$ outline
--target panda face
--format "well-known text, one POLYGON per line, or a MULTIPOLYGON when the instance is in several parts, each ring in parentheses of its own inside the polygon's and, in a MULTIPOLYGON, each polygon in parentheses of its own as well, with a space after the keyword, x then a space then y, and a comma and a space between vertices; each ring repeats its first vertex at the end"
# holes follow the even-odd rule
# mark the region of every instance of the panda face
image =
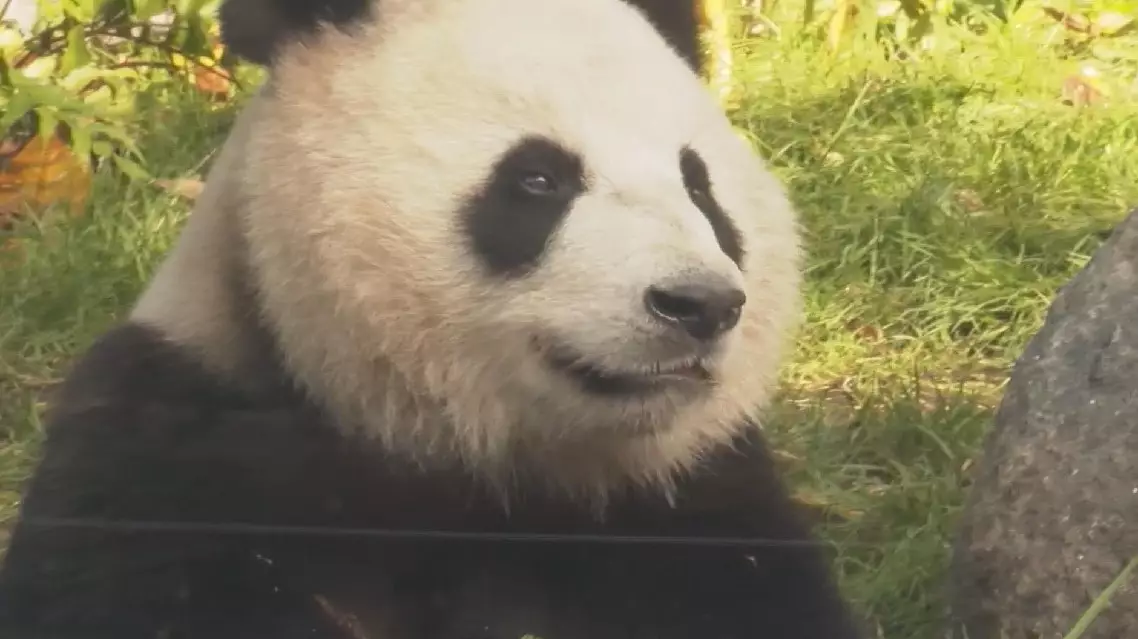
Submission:
POLYGON ((643 148, 605 158, 575 151, 566 145, 535 133, 523 137, 500 157, 458 212, 467 245, 488 287, 524 279, 514 297, 499 310, 511 333, 527 335, 554 375, 570 381, 564 392, 582 393, 616 402, 642 402, 663 393, 703 394, 714 382, 714 363, 728 346, 747 299, 741 274, 742 250, 738 230, 714 199, 705 163, 695 149, 643 148), (639 156, 660 153, 662 158, 639 156))
POLYGON ((270 81, 253 107, 241 181, 245 235, 265 317, 277 335, 292 373, 345 420, 410 452, 449 452, 476 467, 523 455, 551 468, 562 458, 588 457, 641 475, 667 471, 736 431, 771 387, 783 340, 797 315, 798 243, 794 216, 781 188, 731 127, 697 77, 635 10, 618 0, 458 0, 415 2, 393 0, 373 8, 373 18, 344 30, 329 29, 275 49, 270 81))

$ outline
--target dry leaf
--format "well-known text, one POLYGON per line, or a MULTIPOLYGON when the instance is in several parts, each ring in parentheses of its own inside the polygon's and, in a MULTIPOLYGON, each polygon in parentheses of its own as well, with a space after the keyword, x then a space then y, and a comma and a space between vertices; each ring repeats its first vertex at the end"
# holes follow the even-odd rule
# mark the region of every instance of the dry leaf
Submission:
POLYGON ((881 330, 877 327, 868 324, 856 327, 853 331, 854 335, 863 341, 876 342, 881 341, 883 335, 881 330))
POLYGON ((231 86, 231 82, 229 77, 225 70, 217 67, 206 67, 198 65, 194 67, 193 74, 195 87, 202 92, 215 96, 228 96, 231 86))
POLYGON ((1071 75, 1064 79, 1062 87, 1062 99, 1064 103, 1080 107, 1100 104, 1106 96, 1107 92, 1105 88, 1098 79, 1098 74, 1091 69, 1084 69, 1080 73, 1071 75))
POLYGON ((1069 30, 1079 33, 1088 34, 1091 30, 1091 22, 1089 18, 1083 14, 1071 13, 1051 7, 1042 7, 1044 13, 1061 24, 1069 30))
POLYGON ((0 150, 5 151, 0 157, 0 219, 16 215, 27 207, 38 210, 59 202, 68 202, 73 214, 81 213, 90 190, 91 178, 88 162, 75 156, 71 149, 57 136, 45 140, 37 136, 22 145, 14 143, 10 140, 0 143, 0 150))
POLYGON ((855 520, 864 515, 864 511, 835 503, 821 494, 805 489, 798 489, 793 496, 793 500, 813 517, 820 521, 830 517, 836 516, 841 519, 847 521, 855 520))
POLYGON ((974 213, 983 209, 984 205, 982 200, 976 191, 969 189, 959 189, 954 194, 954 199, 956 203, 968 213, 974 213))
POLYGON ((161 188, 169 193, 192 201, 197 199, 201 194, 204 188, 204 184, 200 179, 192 178, 179 178, 175 179, 157 179, 153 182, 161 188))

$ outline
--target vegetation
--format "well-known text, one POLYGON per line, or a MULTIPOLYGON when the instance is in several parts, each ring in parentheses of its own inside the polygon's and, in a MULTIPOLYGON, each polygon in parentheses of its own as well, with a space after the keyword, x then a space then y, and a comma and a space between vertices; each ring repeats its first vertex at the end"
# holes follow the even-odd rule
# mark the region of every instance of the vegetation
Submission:
MULTIPOLYGON (((1131 31, 1138 1, 1050 4, 980 0, 974 3, 850 0, 782 2, 750 7, 725 26, 732 60, 729 100, 733 119, 786 181, 801 211, 808 240, 807 322, 766 425, 803 500, 827 507, 821 532, 834 542, 844 588, 887 639, 934 639, 943 614, 942 587, 954 522, 969 482, 969 471, 1013 360, 1039 325, 1054 291, 1075 273, 1138 197, 1138 43, 1131 31)), ((41 116, 33 129, 50 136, 42 114, 73 125, 66 143, 100 157, 81 203, 9 212, 0 264, 0 519, 12 517, 20 486, 36 456, 44 396, 65 370, 68 361, 127 308, 175 236, 190 206, 185 187, 201 177, 241 102, 186 73, 185 61, 205 52, 217 59, 207 19, 184 21, 205 35, 115 54, 92 53, 89 63, 103 70, 139 59, 157 61, 115 90, 134 106, 120 112, 90 112, 64 80, 78 68, 44 74, 53 96, 13 78, 13 62, 0 63, 0 118, 9 126, 20 103, 41 116), (176 45, 189 48, 180 61, 170 53, 176 45)), ((78 21, 67 32, 67 52, 78 24, 88 51, 125 43, 94 43, 92 21, 78 21)), ((175 5, 207 16, 209 7, 195 2, 132 2, 129 7, 175 5)), ((230 79, 254 85, 258 76, 244 69, 230 79)))

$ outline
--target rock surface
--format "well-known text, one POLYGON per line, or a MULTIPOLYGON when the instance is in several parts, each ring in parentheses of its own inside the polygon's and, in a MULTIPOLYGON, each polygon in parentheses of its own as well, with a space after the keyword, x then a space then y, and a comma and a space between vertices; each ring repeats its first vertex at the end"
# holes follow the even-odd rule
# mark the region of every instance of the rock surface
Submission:
MULTIPOLYGON (((985 448, 958 533, 950 581, 954 639, 1059 639, 1068 632, 1091 603, 1138 552, 1138 213, 1136 209, 1122 222, 1085 268, 1057 294, 1044 324, 1016 364, 985 448)), ((1134 575, 1091 626, 1082 639, 1121 639, 1138 636, 1138 575, 1134 575)))

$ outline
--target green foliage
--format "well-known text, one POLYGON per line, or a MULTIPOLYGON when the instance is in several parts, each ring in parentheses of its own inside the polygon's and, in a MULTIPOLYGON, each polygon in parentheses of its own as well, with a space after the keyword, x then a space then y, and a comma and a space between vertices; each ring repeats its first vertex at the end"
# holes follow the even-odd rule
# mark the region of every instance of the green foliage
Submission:
POLYGON ((127 176, 146 178, 134 123, 137 95, 158 83, 179 79, 187 60, 213 59, 210 34, 215 25, 211 19, 219 0, 70 0, 38 3, 39 16, 31 33, 25 33, 3 20, 12 0, 0 0, 0 137, 19 147, 37 136, 46 140, 58 135, 70 144, 78 157, 110 162, 127 176))
POLYGON ((1053 27, 1040 42, 1041 46, 1064 48, 1073 56, 1088 55, 1107 61, 1138 60, 1138 40, 1135 36, 1135 21, 1138 16, 1138 0, 803 0, 791 7, 782 6, 776 1, 760 2, 752 0, 754 17, 764 24, 785 23, 796 24, 801 35, 826 41, 834 52, 850 52, 867 46, 882 49, 888 56, 911 59, 934 50, 949 51, 966 46, 978 35, 1008 29, 1053 27))

